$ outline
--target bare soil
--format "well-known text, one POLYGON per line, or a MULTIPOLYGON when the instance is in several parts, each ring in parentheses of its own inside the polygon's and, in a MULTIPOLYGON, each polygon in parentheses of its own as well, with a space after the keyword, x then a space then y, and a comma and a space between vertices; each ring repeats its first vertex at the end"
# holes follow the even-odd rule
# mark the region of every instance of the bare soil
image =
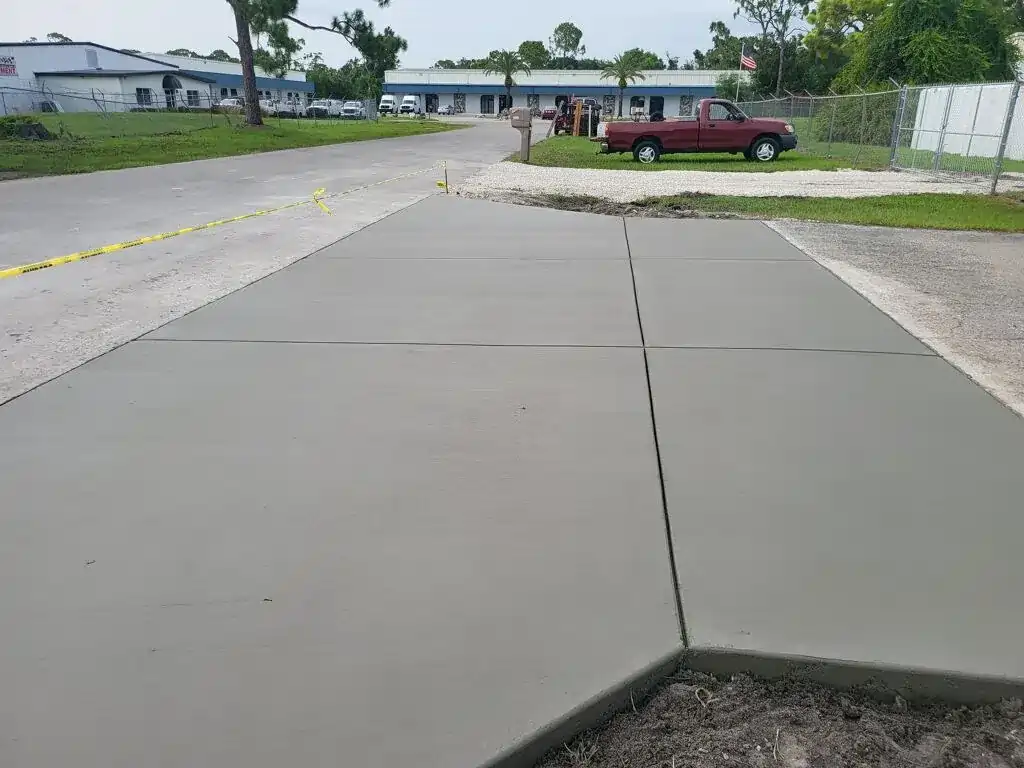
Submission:
POLYGON ((755 218, 729 212, 708 212, 677 205, 649 205, 633 203, 621 203, 601 198, 588 196, 572 196, 551 194, 535 195, 519 192, 495 192, 483 194, 455 192, 461 196, 535 207, 552 208, 562 210, 618 216, 664 218, 701 218, 732 219, 755 218))
POLYGON ((838 768, 847 766, 897 768, 1024 768, 1024 709, 1020 700, 1006 700, 997 705, 974 708, 910 704, 898 697, 882 700, 869 691, 840 692, 801 680, 760 681, 741 675, 725 682, 701 673, 681 671, 632 711, 617 715, 601 728, 584 734, 547 757, 541 768, 775 768, 838 768))

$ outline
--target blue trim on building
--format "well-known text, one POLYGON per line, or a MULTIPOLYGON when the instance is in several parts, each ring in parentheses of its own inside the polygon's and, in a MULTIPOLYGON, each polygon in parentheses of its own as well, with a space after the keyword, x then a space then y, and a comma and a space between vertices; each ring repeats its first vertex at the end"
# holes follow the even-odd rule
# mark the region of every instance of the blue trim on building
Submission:
MULTIPOLYGON (((505 94, 505 88, 500 85, 456 85, 434 84, 427 85, 417 84, 385 83, 384 93, 401 94, 443 93, 484 94, 505 94)), ((607 86, 530 86, 514 87, 512 91, 513 97, 519 95, 570 95, 584 97, 593 97, 607 95, 618 95, 618 88, 612 85, 607 86)), ((625 89, 626 95, 653 96, 680 96, 711 97, 715 95, 716 90, 714 86, 654 86, 632 85, 625 89)))
MULTIPOLYGON (((256 77, 257 89, 305 92, 314 92, 314 85, 310 82, 272 78, 256 77)), ((233 87, 239 90, 243 85, 242 75, 238 74, 196 71, 182 69, 177 71, 182 74, 210 79, 216 87, 233 87)))

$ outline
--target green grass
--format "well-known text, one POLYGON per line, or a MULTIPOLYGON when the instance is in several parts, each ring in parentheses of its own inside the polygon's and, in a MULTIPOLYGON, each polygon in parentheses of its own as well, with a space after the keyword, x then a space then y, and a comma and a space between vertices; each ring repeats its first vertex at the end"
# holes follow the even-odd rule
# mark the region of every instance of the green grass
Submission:
MULTIPOLYGON (((851 168, 866 170, 881 170, 890 168, 891 147, 820 141, 814 138, 809 118, 798 118, 793 121, 799 140, 799 149, 783 153, 776 162, 767 164, 747 162, 742 155, 716 154, 711 153, 664 155, 657 164, 643 165, 635 161, 631 154, 600 154, 596 143, 584 138, 566 136, 550 137, 531 148, 531 164, 540 166, 603 169, 655 171, 674 170, 772 172, 803 170, 833 170, 851 168)), ((992 173, 994 160, 990 158, 945 154, 941 157, 940 170, 959 173, 967 172, 984 176, 992 173)), ((924 170, 933 168, 934 152, 900 147, 898 155, 899 167, 924 170)), ((1006 160, 1003 170, 1024 172, 1024 161, 1006 160)), ((518 153, 508 159, 518 162, 518 153)))
MULTIPOLYGON (((747 161, 743 156, 723 153, 664 155, 658 163, 644 165, 635 161, 631 153, 619 154, 600 154, 598 144, 587 139, 568 136, 557 136, 544 140, 531 148, 530 165, 561 167, 622 170, 665 171, 665 170, 775 172, 801 170, 832 170, 851 167, 849 162, 841 159, 830 159, 797 152, 785 152, 775 163, 755 163, 747 161)), ((518 159, 518 154, 509 159, 518 159)))
POLYGON ((389 119, 378 121, 317 121, 270 118, 264 127, 247 127, 239 115, 157 113, 119 113, 106 116, 95 113, 74 113, 38 116, 58 139, 52 141, 0 140, 0 172, 29 176, 76 173, 169 163, 286 149, 447 131, 461 126, 426 120, 389 119))
POLYGON ((651 198, 636 204, 643 208, 711 213, 732 213, 765 219, 789 218, 832 223, 843 223, 908 228, 926 228, 950 230, 979 230, 1009 232, 1024 232, 1024 194, 992 196, 944 194, 916 194, 861 198, 745 197, 698 195, 651 198))

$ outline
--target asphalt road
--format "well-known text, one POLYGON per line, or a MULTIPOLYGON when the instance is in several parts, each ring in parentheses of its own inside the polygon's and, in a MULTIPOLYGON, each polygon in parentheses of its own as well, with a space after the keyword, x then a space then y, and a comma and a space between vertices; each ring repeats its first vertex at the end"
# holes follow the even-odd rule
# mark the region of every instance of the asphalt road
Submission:
MULTIPOLYGON (((439 172, 432 171, 331 199, 332 217, 311 205, 0 281, 0 403, 153 328, 258 279, 428 195, 438 193, 439 172)), ((320 186, 334 194, 426 169, 445 160, 453 187, 480 168, 505 157, 518 147, 519 135, 505 123, 481 121, 470 128, 441 134, 364 142, 74 176, 0 182, 0 267, 30 262, 279 205, 309 196, 320 186)))

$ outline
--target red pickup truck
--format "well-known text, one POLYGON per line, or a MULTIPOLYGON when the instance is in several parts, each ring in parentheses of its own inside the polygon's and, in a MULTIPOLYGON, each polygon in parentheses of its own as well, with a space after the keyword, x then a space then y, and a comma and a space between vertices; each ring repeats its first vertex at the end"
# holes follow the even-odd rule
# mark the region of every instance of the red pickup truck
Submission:
POLYGON ((655 122, 616 122, 602 123, 598 128, 598 136, 591 140, 601 143, 601 152, 633 153, 635 159, 644 164, 655 163, 663 154, 678 153, 714 152, 743 153, 748 160, 760 162, 774 162, 782 152, 795 149, 797 145, 797 137, 793 126, 782 120, 748 117, 731 102, 719 99, 706 99, 699 102, 694 116, 676 118, 655 122))

